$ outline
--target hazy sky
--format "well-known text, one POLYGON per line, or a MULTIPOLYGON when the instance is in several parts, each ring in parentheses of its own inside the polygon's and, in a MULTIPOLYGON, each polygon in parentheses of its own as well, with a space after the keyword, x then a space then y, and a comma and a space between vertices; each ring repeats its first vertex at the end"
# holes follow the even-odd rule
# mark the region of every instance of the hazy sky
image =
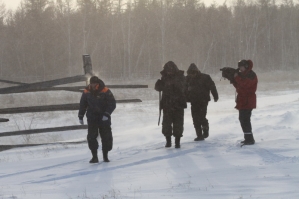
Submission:
POLYGON ((19 5, 21 0, 0 0, 0 3, 2 1, 6 6, 7 9, 14 9, 19 5))
MULTIPOLYGON (((21 0, 0 0, 1 3, 1 1, 5 4, 7 9, 16 9, 19 4, 20 4, 21 0)), ((226 0, 204 0, 202 1, 206 3, 206 5, 207 5, 211 3, 212 2, 218 2, 216 3, 221 4, 226 0)), ((228 3, 231 0, 227 0, 228 3)))

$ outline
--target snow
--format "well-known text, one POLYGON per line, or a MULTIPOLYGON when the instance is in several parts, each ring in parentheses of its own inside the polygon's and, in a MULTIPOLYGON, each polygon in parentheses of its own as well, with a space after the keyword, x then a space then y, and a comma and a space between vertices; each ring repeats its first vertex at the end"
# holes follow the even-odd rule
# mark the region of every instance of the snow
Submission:
MULTIPOLYGON (((234 89, 226 82, 217 82, 220 98, 217 103, 210 101, 207 115, 210 125, 210 137, 203 142, 194 142, 195 134, 189 105, 185 111, 184 136, 181 141, 181 149, 164 148, 165 140, 158 125, 158 95, 150 88, 142 92, 143 103, 117 104, 117 108, 112 116, 114 143, 114 149, 109 153, 110 163, 88 164, 91 155, 86 142, 79 144, 65 144, 64 141, 86 141, 86 130, 81 130, 24 136, 0 137, 0 145, 13 144, 59 142, 61 143, 29 147, 16 148, 0 152, 0 198, 7 199, 54 199, 143 198, 222 198, 226 199, 265 198, 273 199, 287 198, 299 198, 299 123, 299 90, 295 88, 283 90, 259 90, 257 102, 258 106, 253 112, 252 119, 253 131, 256 142, 254 146, 246 146, 240 147, 239 142, 244 139, 238 119, 238 113, 234 108, 234 89)), ((77 111, 63 111, 44 113, 30 113, 14 115, 1 115, 2 118, 10 118, 10 122, 0 124, 2 132, 20 129, 39 128, 78 124, 77 111)), ((125 97, 130 97, 123 93, 115 92, 116 96, 125 97)), ((19 98, 15 97, 14 102, 24 103, 19 98)), ((138 94, 139 90, 132 90, 131 95, 138 94)), ((63 93, 58 93, 55 97, 62 98, 63 93)), ((74 93, 73 100, 81 96, 74 93)), ((52 94, 46 93, 46 97, 52 94)), ((99 157, 102 158, 99 149, 99 157)))

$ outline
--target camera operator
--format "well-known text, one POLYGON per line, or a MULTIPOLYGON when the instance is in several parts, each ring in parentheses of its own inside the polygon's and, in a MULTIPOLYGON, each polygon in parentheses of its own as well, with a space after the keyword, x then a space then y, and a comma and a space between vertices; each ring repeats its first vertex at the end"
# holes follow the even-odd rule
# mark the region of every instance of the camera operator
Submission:
POLYGON ((244 145, 251 145, 255 144, 255 142, 252 131, 251 120, 252 111, 256 106, 256 95, 255 93, 257 89, 257 85, 258 81, 256 73, 252 70, 253 66, 253 62, 250 60, 242 60, 238 62, 238 66, 239 72, 234 74, 234 80, 233 84, 236 89, 237 95, 236 102, 236 106, 235 108, 239 110, 239 119, 244 135, 245 140, 241 142, 244 145))

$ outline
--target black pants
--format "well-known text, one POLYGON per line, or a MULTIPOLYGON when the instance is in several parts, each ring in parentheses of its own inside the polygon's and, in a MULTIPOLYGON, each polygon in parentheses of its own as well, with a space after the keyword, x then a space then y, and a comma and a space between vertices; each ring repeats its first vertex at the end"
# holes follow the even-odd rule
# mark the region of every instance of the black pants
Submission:
POLYGON ((162 130, 162 134, 165 136, 169 136, 182 137, 184 128, 183 126, 184 124, 184 110, 182 107, 181 109, 171 110, 164 110, 163 108, 163 115, 162 130))
POLYGON ((252 130, 251 121, 252 109, 245 109, 243 110, 239 110, 239 119, 244 135, 245 140, 252 140, 250 141, 254 140, 252 130))
POLYGON ((208 102, 201 102, 194 105, 192 105, 191 108, 191 112, 193 120, 194 127, 197 128, 201 128, 203 126, 208 126, 208 120, 206 119, 207 111, 208 102))
POLYGON ((108 151, 112 150, 113 144, 113 138, 112 134, 111 127, 110 125, 99 125, 98 123, 89 121, 88 124, 88 133, 87 137, 88 145, 90 150, 93 151, 97 150, 99 145, 97 140, 98 134, 100 134, 102 145, 102 150, 104 151, 108 151))

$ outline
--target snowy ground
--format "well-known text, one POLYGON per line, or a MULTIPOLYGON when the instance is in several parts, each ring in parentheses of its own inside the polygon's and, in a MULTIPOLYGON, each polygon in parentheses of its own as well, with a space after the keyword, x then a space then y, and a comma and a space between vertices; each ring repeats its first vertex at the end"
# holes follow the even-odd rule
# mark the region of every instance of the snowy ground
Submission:
MULTIPOLYGON (((195 133, 189 107, 185 111, 185 129, 181 144, 181 149, 169 148, 164 148, 165 141, 161 131, 161 126, 157 127, 158 115, 158 102, 156 93, 143 91, 142 97, 149 99, 137 104, 118 104, 116 109, 112 116, 114 141, 114 148, 109 154, 111 162, 91 165, 88 162, 91 156, 86 143, 78 144, 53 144, 34 147, 18 148, 0 152, 0 199, 80 199, 119 198, 221 198, 229 199, 264 198, 279 198, 292 199, 299 198, 299 90, 295 88, 284 90, 269 90, 261 88, 258 93, 258 108, 253 111, 252 122, 256 144, 252 146, 245 146, 241 148, 238 143, 242 140, 243 136, 238 119, 238 113, 234 108, 234 92, 232 86, 225 82, 219 82, 220 100, 216 103, 210 102, 208 109, 208 117, 210 124, 210 137, 202 142, 194 142, 195 133), (231 92, 224 92, 227 87, 231 92)), ((1 115, 2 118, 10 118, 10 123, 0 123, 2 132, 20 129, 38 128, 78 124, 76 110, 67 112, 33 113, 13 115, 1 115)), ((62 132, 25 136, 0 137, 0 144, 36 143, 64 141, 78 141, 86 139, 86 129, 69 132, 62 132)), ((1 96, 13 100, 12 105, 20 100, 17 95, 1 96)), ((125 97, 125 95, 117 94, 118 96, 125 97)))

